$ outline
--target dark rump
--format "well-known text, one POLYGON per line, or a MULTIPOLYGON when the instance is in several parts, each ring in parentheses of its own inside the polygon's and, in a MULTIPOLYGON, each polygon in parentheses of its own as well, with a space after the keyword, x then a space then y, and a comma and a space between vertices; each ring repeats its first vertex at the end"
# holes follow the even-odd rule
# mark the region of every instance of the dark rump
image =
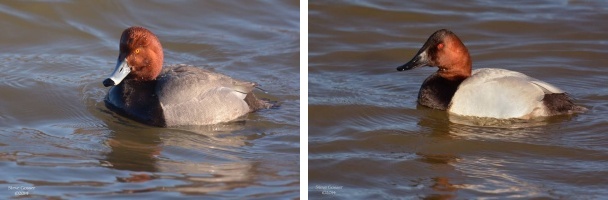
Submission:
POLYGON ((250 111, 251 112, 258 111, 256 110, 264 109, 275 108, 279 106, 280 105, 276 102, 271 101, 263 99, 259 99, 255 96, 253 92, 251 92, 247 94, 244 100, 249 105, 250 111))
POLYGON ((586 108, 579 106, 575 105, 572 101, 572 97, 571 99, 566 93, 555 93, 551 94, 545 94, 545 95, 542 101, 547 108, 550 113, 548 114, 553 115, 555 115, 575 113, 583 112, 587 109, 586 108))

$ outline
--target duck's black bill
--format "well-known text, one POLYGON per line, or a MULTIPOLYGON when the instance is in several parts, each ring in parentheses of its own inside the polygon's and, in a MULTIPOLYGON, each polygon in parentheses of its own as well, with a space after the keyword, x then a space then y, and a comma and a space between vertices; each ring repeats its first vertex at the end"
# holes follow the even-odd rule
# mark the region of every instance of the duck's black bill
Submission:
POLYGON ((427 63, 423 61, 425 60, 419 55, 421 54, 417 55, 411 60, 405 64, 396 68, 399 71, 409 70, 423 66, 427 65, 427 63))
POLYGON ((115 83, 112 79, 108 78, 103 81, 103 85, 106 87, 113 86, 115 85, 115 83))

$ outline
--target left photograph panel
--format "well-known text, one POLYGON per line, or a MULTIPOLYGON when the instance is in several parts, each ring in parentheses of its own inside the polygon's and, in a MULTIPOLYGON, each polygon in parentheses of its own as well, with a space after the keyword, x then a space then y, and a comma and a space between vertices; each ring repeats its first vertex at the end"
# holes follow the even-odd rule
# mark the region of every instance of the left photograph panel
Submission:
POLYGON ((0 144, 0 195, 1 199, 18 198, 133 198, 166 199, 170 198, 293 199, 300 197, 300 96, 300 29, 299 1, 229 1, 209 0, 188 2, 118 1, 0 2, 0 14, 4 31, 0 35, 0 144))

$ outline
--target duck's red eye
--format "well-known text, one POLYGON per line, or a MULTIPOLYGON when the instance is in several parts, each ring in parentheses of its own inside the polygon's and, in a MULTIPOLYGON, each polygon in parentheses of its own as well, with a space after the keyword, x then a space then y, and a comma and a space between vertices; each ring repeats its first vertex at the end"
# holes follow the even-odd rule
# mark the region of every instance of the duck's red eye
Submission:
POLYGON ((437 49, 441 50, 444 46, 444 45, 445 44, 441 43, 437 45, 437 49))

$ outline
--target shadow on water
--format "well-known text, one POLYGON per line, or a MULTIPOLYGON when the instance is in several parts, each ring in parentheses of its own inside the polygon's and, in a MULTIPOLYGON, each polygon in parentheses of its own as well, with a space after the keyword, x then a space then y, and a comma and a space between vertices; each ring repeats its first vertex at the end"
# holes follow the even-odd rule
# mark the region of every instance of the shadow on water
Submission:
MULTIPOLYGON (((142 128, 137 128, 138 130, 117 133, 114 130, 105 142, 110 148, 110 151, 105 155, 106 157, 102 163, 106 166, 114 169, 123 170, 127 170, 139 172, 158 172, 156 161, 162 150, 160 138, 161 132, 151 129, 142 134, 142 128)), ((112 124, 108 127, 113 130, 112 124)))
MULTIPOLYGON (((503 188, 495 179, 502 181, 513 181, 514 177, 506 177, 502 173, 494 171, 477 171, 473 169, 461 169, 465 166, 469 166, 478 161, 476 157, 486 157, 484 154, 505 153, 518 154, 526 149, 534 150, 554 148, 544 143, 537 143, 546 140, 546 134, 560 128, 560 123, 567 123, 577 115, 566 115, 541 118, 530 120, 502 120, 464 117, 451 115, 445 111, 435 110, 418 105, 416 110, 420 113, 418 125, 425 131, 428 136, 424 141, 425 145, 421 145, 416 151, 417 161, 428 164, 431 177, 423 178, 418 178, 413 185, 429 190, 423 199, 451 199, 459 195, 461 190, 478 192, 483 188, 488 190, 487 195, 499 195, 493 192, 529 192, 525 186, 503 188), (465 173, 473 173, 478 176, 490 178, 479 183, 465 181, 465 173)), ((490 157, 481 159, 489 165, 501 165, 500 163, 506 161, 499 159, 494 160, 490 157)))
MULTIPOLYGON (((469 182, 464 180, 463 173, 483 176, 503 178, 501 173, 489 171, 485 168, 478 168, 460 169, 464 166, 469 166, 476 160, 472 157, 486 156, 482 154, 494 154, 491 152, 514 153, 520 151, 551 148, 550 144, 547 144, 546 132, 551 132, 559 128, 559 123, 566 123, 576 117, 576 115, 567 115, 542 118, 531 120, 502 120, 462 117, 451 115, 445 111, 431 109, 421 106, 416 107, 420 114, 417 125, 421 127, 426 137, 421 138, 421 143, 416 150, 417 161, 428 164, 430 169, 435 176, 417 179, 414 184, 433 190, 422 198, 427 199, 452 199, 461 190, 475 190, 479 188, 478 183, 469 182)), ((490 159, 485 161, 490 165, 504 161, 499 159, 495 160, 490 159)), ((502 187, 489 184, 487 187, 496 189, 502 187)), ((527 190, 524 188, 518 188, 514 190, 527 190)))

